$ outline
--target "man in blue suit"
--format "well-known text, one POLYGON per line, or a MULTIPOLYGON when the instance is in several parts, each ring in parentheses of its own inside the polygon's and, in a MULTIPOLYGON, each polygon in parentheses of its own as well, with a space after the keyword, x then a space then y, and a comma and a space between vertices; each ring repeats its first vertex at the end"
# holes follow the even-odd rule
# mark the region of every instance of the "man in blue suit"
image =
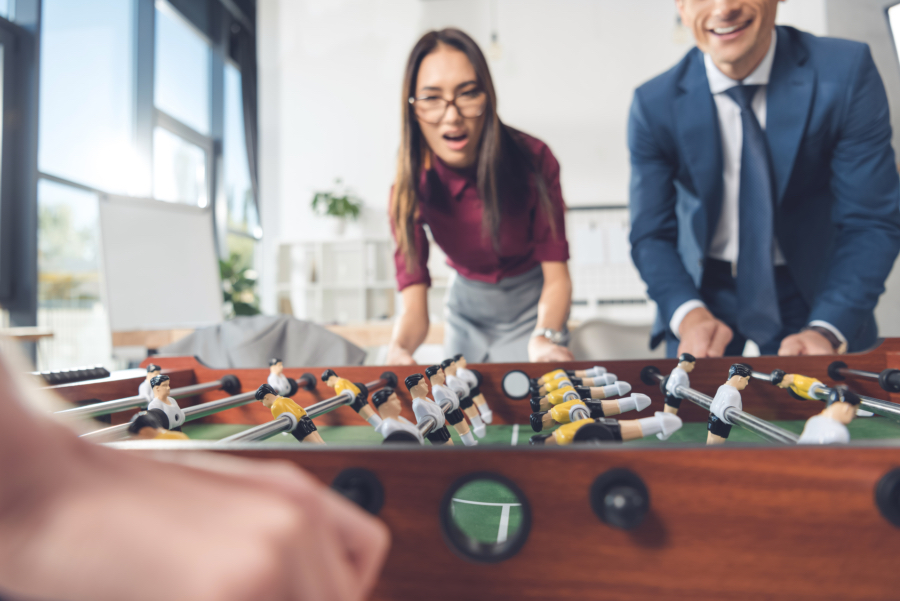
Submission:
POLYGON ((686 352, 698 357, 741 354, 747 339, 755 341, 763 354, 823 354, 867 349, 878 336, 873 311, 900 248, 900 182, 892 148, 888 104, 883 85, 866 45, 844 40, 816 37, 789 27, 774 26, 778 0, 675 0, 684 24, 692 29, 697 45, 673 68, 636 89, 627 129, 632 167, 630 198, 632 257, 659 308, 652 346, 666 338, 669 357, 686 352))

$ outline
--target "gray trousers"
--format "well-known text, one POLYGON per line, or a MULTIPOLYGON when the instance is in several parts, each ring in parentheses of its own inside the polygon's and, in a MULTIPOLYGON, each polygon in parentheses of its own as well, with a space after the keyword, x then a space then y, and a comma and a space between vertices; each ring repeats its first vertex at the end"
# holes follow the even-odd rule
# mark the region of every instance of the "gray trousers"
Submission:
POLYGON ((484 283, 468 279, 454 272, 451 276, 445 302, 445 333, 444 350, 448 357, 461 353, 469 363, 492 362, 528 362, 527 345, 537 322, 538 303, 544 282, 541 266, 539 265, 526 273, 504 279, 496 284, 484 283))

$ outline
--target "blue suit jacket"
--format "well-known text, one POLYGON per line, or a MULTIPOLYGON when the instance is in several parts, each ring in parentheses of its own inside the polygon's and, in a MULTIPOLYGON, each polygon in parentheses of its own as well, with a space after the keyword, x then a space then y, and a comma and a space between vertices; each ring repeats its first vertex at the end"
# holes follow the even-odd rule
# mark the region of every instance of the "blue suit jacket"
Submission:
MULTIPOLYGON (((767 90, 766 134, 772 156, 776 188, 775 233, 794 280, 811 309, 809 321, 820 319, 835 325, 847 338, 851 350, 861 350, 874 344, 877 334, 873 311, 900 248, 900 183, 892 146, 887 96, 867 45, 839 39, 821 38, 787 27, 777 27, 776 53, 767 90)), ((723 191, 723 169, 718 117, 706 75, 702 53, 695 47, 674 68, 642 85, 635 92, 629 119, 628 136, 632 168, 630 191, 632 257, 659 309, 652 345, 662 340, 674 311, 687 300, 698 298, 705 256, 719 218, 723 191)))

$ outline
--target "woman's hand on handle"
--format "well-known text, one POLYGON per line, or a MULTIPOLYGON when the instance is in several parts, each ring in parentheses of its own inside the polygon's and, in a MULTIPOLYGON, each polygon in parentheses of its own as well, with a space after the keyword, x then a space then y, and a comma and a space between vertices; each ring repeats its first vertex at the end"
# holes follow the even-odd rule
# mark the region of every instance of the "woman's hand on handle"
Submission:
POLYGON ((555 362, 574 361, 574 356, 567 347, 556 345, 546 338, 542 336, 537 336, 530 339, 528 346, 528 351, 529 361, 534 362, 555 362))

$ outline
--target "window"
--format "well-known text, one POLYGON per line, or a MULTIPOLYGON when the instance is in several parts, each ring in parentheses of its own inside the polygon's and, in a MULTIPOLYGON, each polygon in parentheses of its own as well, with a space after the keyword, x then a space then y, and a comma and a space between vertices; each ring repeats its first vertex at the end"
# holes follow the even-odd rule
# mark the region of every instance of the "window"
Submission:
POLYGON ((223 165, 224 173, 223 192, 226 198, 227 226, 230 231, 249 233, 256 237, 260 237, 259 221, 250 178, 243 124, 243 110, 240 71, 227 63, 225 67, 223 165))
POLYGON ((156 107, 202 134, 207 135, 210 131, 210 46, 174 9, 164 2, 159 0, 156 5, 155 81, 154 102, 156 107))
POLYGON ((142 173, 133 145, 134 117, 134 44, 132 2, 120 0, 44 0, 42 13, 39 132, 39 171, 105 191, 135 195, 146 194, 147 173, 142 173))
POLYGON ((109 335, 103 336, 97 332, 108 332, 108 324, 100 293, 100 270, 99 211, 97 195, 68 186, 41 179, 38 186, 39 239, 38 244, 38 325, 52 329, 55 335, 50 344, 41 344, 40 369, 61 369, 84 365, 109 363, 111 341, 109 335))
POLYGON ((172 202, 181 202, 205 207, 208 203, 207 176, 207 153, 201 148, 191 143, 161 127, 156 127, 154 131, 154 198, 172 202))

